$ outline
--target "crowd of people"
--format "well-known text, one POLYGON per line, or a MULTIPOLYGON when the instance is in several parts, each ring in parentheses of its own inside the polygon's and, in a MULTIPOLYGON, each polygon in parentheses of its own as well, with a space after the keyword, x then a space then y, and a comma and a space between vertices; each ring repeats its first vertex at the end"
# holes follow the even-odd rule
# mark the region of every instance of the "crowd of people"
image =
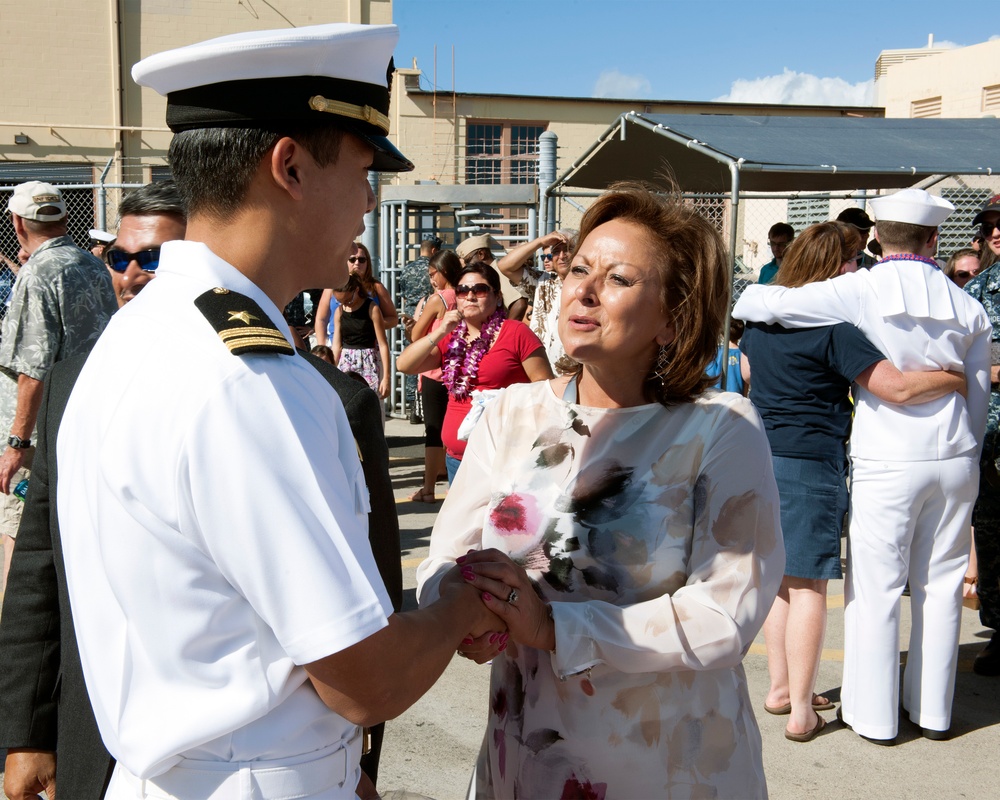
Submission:
MULTIPOLYGON (((877 745, 896 741, 900 707, 931 741, 949 737, 962 601, 976 595, 986 627, 1000 625, 1000 500, 996 447, 1000 370, 990 331, 1000 328, 1000 195, 971 220, 981 243, 937 263, 938 228, 955 209, 923 190, 907 189, 871 202, 800 232, 781 222, 768 233, 774 258, 731 308, 730 257, 716 228, 677 197, 632 184, 615 184, 584 212, 579 230, 559 229, 504 251, 487 233, 447 246, 430 234, 390 295, 359 235, 375 201, 367 174, 413 168, 388 139, 386 68, 397 36, 394 26, 327 25, 228 37, 148 58, 135 67, 135 81, 166 95, 173 180, 148 185, 123 198, 115 237, 94 257, 66 236, 66 207, 57 188, 34 180, 14 190, 7 207, 24 255, 0 337, 0 413, 10 435, 0 461, 7 582, 0 633, 0 747, 6 747, 5 793, 16 800, 37 796, 243 800, 376 797, 382 725, 425 694, 455 654, 491 667, 487 728, 471 787, 474 797, 767 797, 756 708, 787 717, 786 738, 804 744, 822 733, 834 701, 815 692, 830 580, 841 578, 841 531, 849 521, 841 722, 877 745), (426 468, 411 502, 435 503, 442 471, 450 482, 418 574, 418 610, 403 611, 399 536, 382 415, 392 366, 386 332, 400 326, 409 342, 394 365, 422 398, 426 468), (750 698, 741 660, 763 629, 771 681, 766 697, 750 698), (902 688, 897 684, 900 599, 908 586, 913 620, 902 688), (305 319, 301 294, 316 286, 313 326, 305 319)), ((1000 639, 996 633, 974 663, 981 675, 1000 675, 1000 639)))

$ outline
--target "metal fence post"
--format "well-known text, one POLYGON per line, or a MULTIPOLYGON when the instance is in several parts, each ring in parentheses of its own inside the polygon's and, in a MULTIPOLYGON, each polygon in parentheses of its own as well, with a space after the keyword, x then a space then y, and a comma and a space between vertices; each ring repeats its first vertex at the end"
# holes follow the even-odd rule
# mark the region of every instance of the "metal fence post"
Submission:
POLYGON ((556 134, 550 131, 545 131, 539 135, 539 221, 538 225, 540 233, 544 235, 555 229, 555 198, 546 196, 547 191, 556 180, 556 155, 558 138, 556 134))
MULTIPOLYGON (((365 214, 364 219, 365 228, 361 241, 375 257, 381 262, 382 256, 378 249, 378 238, 379 220, 376 211, 378 206, 376 202, 376 208, 365 214)), ((367 176, 376 200, 379 198, 379 183, 380 173, 371 170, 367 176)), ((374 264, 371 265, 374 277, 379 277, 374 264)))

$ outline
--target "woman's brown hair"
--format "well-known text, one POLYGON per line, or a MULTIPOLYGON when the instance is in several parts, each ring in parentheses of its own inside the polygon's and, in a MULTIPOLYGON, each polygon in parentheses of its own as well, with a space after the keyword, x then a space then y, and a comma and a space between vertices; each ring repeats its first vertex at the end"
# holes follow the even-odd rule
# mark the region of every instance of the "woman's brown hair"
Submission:
POLYGON ((730 280, 727 251, 721 236, 714 226, 674 195, 658 195, 640 184, 623 183, 614 185, 591 206, 583 216, 576 251, 595 228, 613 220, 629 222, 642 228, 661 257, 656 264, 662 279, 661 309, 665 317, 671 320, 675 330, 675 339, 663 349, 667 362, 665 368, 659 370, 654 360, 645 379, 645 391, 650 398, 666 406, 690 401, 716 380, 705 376, 706 368, 716 355, 730 299, 730 280))
POLYGON ((801 233, 788 247, 773 283, 790 288, 798 287, 837 276, 844 263, 857 257, 861 244, 861 236, 855 228, 847 223, 832 221, 812 225, 801 233))

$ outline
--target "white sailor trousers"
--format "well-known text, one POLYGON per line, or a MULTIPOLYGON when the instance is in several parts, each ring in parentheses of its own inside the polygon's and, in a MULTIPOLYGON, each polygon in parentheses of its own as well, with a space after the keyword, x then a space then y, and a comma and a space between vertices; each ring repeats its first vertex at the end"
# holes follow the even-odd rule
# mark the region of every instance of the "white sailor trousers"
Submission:
POLYGON ((928 729, 945 730, 950 726, 961 616, 961 591, 970 549, 970 518, 978 490, 978 462, 973 453, 939 461, 897 462, 853 459, 847 575, 845 589, 845 648, 841 714, 859 735, 886 740, 897 735, 899 695, 899 632, 901 595, 909 579, 912 622, 904 679, 902 704, 915 724, 928 729))
POLYGON ((320 751, 282 760, 243 762, 214 762, 183 759, 178 765, 151 779, 143 780, 130 773, 119 763, 115 768, 104 800, 356 800, 355 790, 359 775, 357 767, 361 753, 360 736, 345 746, 340 743, 320 751))

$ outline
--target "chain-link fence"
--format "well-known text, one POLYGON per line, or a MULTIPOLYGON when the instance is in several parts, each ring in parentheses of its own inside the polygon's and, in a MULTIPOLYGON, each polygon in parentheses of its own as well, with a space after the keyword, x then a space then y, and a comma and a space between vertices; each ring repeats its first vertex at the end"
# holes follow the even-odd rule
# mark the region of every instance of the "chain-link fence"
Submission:
MULTIPOLYGON (((55 185, 61 192, 67 208, 67 233, 79 247, 89 249, 92 245, 90 230, 96 228, 114 231, 117 221, 117 208, 123 194, 142 184, 106 183, 95 183, 93 178, 101 176, 101 169, 94 165, 37 165, 5 165, 0 172, 0 203, 5 211, 15 186, 30 180, 41 180, 55 185), (80 182, 66 181, 78 177, 80 182)), ((22 259, 26 257, 21 248, 9 216, 0 226, 0 324, 6 314, 14 281, 22 259)))

